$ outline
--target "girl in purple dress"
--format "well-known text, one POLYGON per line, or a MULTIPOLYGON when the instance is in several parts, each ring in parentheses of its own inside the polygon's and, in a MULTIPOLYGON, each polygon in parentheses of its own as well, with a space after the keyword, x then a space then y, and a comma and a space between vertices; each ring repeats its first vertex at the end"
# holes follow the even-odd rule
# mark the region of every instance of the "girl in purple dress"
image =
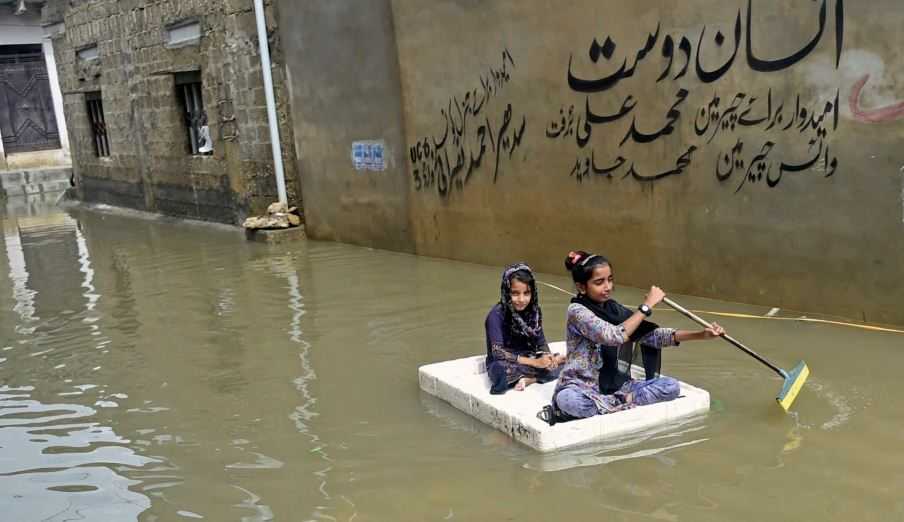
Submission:
POLYGON ((519 391, 536 382, 548 382, 558 377, 558 368, 565 360, 564 356, 551 354, 542 327, 542 314, 539 306, 535 280, 529 266, 521 263, 509 266, 503 273, 501 287, 501 299, 490 311, 485 321, 487 354, 486 360, 487 372, 491 382, 491 394, 501 394, 513 387, 519 391))
POLYGON ((652 314, 652 309, 666 296, 660 288, 653 286, 638 309, 633 312, 610 298, 614 288, 613 268, 605 257, 579 251, 570 253, 564 264, 571 273, 578 292, 567 309, 566 327, 567 359, 562 369, 553 400, 555 407, 561 412, 573 418, 583 418, 673 399, 679 395, 679 382, 672 378, 652 376, 649 369, 645 380, 633 380, 628 369, 619 369, 617 353, 620 348, 630 349, 630 343, 638 342, 649 350, 658 350, 668 346, 678 346, 681 341, 711 339, 724 335, 724 330, 714 322, 710 328, 694 332, 660 327, 645 320, 652 314))

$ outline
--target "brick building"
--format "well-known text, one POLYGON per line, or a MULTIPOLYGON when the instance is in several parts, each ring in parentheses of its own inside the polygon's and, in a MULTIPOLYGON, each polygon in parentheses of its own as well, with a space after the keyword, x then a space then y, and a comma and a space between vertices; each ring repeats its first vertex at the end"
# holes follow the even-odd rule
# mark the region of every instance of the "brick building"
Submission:
MULTIPOLYGON (((43 26, 52 41, 62 90, 78 194, 83 201, 111 204, 172 215, 238 224, 247 214, 258 212, 277 199, 277 194, 255 18, 252 0, 49 0, 43 10, 43 26)), ((289 203, 301 205, 292 126, 289 115, 286 77, 276 31, 274 7, 267 2, 266 16, 289 203)))

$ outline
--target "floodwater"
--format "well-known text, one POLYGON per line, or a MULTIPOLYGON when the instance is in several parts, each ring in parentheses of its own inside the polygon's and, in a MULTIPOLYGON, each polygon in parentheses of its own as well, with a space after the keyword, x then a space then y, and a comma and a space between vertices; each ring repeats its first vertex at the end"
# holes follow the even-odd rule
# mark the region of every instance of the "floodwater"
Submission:
MULTIPOLYGON (((781 382, 768 370, 724 342, 687 343, 665 355, 664 371, 712 392, 709 414, 652 432, 544 457, 418 390, 417 366, 483 352, 483 316, 496 299, 500 269, 314 241, 274 246, 247 243, 233 228, 168 222, 80 209, 64 211, 50 207, 4 218, 0 276, 0 520, 9 521, 335 520, 340 521, 539 521, 556 520, 665 521, 904 520, 904 409, 899 386, 904 360, 904 336, 829 325, 764 319, 719 318, 733 335, 787 368, 804 358, 814 372, 789 415, 782 414, 773 401, 781 382)), ((542 286, 541 297, 549 339, 561 340, 567 295, 542 286)), ((694 309, 764 315, 768 308, 682 297, 679 301, 694 309)), ((691 323, 660 308, 656 321, 689 328, 691 323)), ((621 287, 616 295, 625 303, 637 302, 640 291, 621 287)), ((543 281, 566 289, 564 274, 540 275, 543 281)))

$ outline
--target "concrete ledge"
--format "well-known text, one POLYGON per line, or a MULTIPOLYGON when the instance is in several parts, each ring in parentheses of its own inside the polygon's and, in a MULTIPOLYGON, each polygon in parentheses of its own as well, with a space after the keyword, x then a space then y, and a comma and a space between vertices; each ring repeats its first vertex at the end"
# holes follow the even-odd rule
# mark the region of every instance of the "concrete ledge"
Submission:
POLYGON ((0 189, 6 192, 7 197, 19 197, 61 192, 69 188, 72 169, 68 167, 58 167, 54 168, 43 168, 26 170, 0 171, 0 189))
POLYGON ((277 243, 300 240, 306 238, 304 225, 283 229, 259 229, 257 230, 245 229, 246 240, 266 243, 277 243))
POLYGON ((86 202, 75 197, 70 198, 61 196, 76 193, 74 191, 61 193, 55 200, 56 204, 72 211, 80 211, 119 216, 131 219, 138 219, 177 226, 199 227, 210 230, 233 234, 243 234, 243 229, 232 224, 203 220, 198 218, 174 216, 131 208, 93 202, 86 202))
MULTIPOLYGON (((532 385, 522 392, 511 391, 503 395, 489 394, 490 385, 483 355, 421 366, 419 370, 419 385, 422 390, 449 403, 458 409, 505 433, 514 439, 541 452, 548 452, 570 447, 608 440, 617 436, 667 424, 708 411, 710 400, 708 391, 681 382, 681 395, 677 400, 550 426, 536 416, 543 406, 550 404, 557 381, 532 385)), ((550 343, 553 352, 565 353, 565 342, 550 343)), ((642 378, 642 369, 634 367, 635 378, 642 378)))

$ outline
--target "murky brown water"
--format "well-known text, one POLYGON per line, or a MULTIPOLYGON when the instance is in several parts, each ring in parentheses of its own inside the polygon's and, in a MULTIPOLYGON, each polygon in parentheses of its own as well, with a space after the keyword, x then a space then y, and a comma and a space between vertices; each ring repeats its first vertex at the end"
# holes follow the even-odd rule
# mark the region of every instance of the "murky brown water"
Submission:
MULTIPOLYGON (((665 358, 666 372, 710 390, 714 402, 709 414, 680 425, 598 446, 543 457, 418 390, 418 365, 483 352, 483 316, 496 298, 499 269, 313 241, 274 247, 247 243, 237 232, 217 227, 164 223, 80 210, 65 212, 49 209, 34 217, 4 218, 0 278, 0 515, 3 521, 124 520, 336 520, 340 521, 437 520, 662 520, 666 521, 783 520, 904 520, 904 408, 897 384, 904 364, 904 336, 797 322, 720 319, 732 334, 788 368, 803 357, 814 372, 790 416, 779 413, 772 399, 781 384, 770 372, 725 343, 688 343, 665 358)), ((549 338, 561 340, 566 296, 545 287, 541 292, 549 338)), ((764 308, 685 298, 692 308, 764 314, 764 308)), ((675 314, 661 312, 658 321, 691 326, 675 314)), ((565 274, 543 275, 542 280, 566 288, 565 274)), ((635 303, 640 292, 620 287, 620 299, 635 303)))

